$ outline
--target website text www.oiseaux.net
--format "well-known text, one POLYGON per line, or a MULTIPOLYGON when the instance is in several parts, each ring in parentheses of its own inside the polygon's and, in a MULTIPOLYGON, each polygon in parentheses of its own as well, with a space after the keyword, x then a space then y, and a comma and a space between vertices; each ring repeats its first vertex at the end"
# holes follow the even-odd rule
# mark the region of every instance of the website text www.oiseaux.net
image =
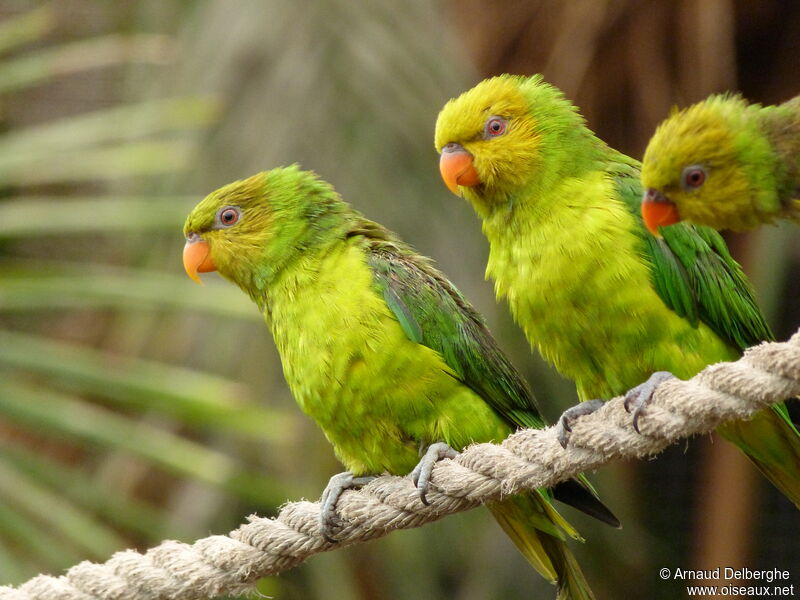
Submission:
POLYGON ((659 576, 663 579, 683 580, 692 583, 685 588, 687 596, 706 597, 734 597, 763 598, 790 597, 795 596, 795 587, 793 583, 789 583, 790 571, 780 569, 756 570, 745 568, 736 569, 729 567, 719 567, 715 569, 703 570, 693 570, 677 568, 673 569, 665 568, 660 569, 659 576))

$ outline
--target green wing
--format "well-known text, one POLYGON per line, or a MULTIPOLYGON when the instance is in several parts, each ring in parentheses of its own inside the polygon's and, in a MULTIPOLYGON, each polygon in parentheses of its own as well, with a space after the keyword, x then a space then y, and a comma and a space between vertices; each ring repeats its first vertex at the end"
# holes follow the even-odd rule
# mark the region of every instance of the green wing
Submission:
MULTIPOLYGON (((439 353, 458 379, 474 391, 485 401, 512 427, 543 428, 544 424, 532 392, 505 356, 488 330, 482 318, 453 285, 425 259, 373 223, 362 223, 350 235, 365 235, 367 242, 368 262, 373 271, 376 288, 398 320, 408 338, 439 353)), ((574 479, 558 483, 551 491, 539 490, 544 497, 553 497, 618 528, 620 522, 609 509, 601 503, 588 480, 581 474, 574 479)))
POLYGON ((369 249, 368 262, 374 273, 375 285, 398 320, 408 338, 438 352, 460 380, 478 394, 505 420, 513 427, 526 427, 541 428, 544 424, 532 393, 526 384, 499 348, 487 328, 482 318, 469 304, 455 287, 425 259, 398 244, 380 244, 369 249))
POLYGON ((638 169, 631 163, 615 165, 612 171, 616 179, 619 195, 636 217, 644 245, 646 259, 650 262, 653 285, 664 303, 695 326, 701 321, 733 346, 742 349, 762 341, 774 338, 756 302, 752 288, 740 266, 730 255, 723 238, 712 228, 679 224, 661 229, 662 239, 651 236, 641 220, 641 204, 642 191, 638 176, 638 169))

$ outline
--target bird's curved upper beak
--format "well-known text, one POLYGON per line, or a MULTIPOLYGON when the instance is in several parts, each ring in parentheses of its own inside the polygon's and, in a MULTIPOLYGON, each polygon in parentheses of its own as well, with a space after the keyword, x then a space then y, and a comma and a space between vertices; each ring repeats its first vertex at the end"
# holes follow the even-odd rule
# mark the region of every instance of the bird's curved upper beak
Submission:
POLYGON ((642 217, 647 228, 655 237, 661 237, 658 228, 678 223, 681 219, 677 206, 659 191, 649 187, 644 194, 641 207, 642 217))
POLYGON ((473 156, 459 144, 453 143, 448 143, 442 149, 440 157, 440 172, 443 179, 448 188, 456 195, 460 195, 458 187, 463 186, 471 187, 477 185, 481 182, 473 163, 473 156))
POLYGON ((183 252, 183 265, 188 276, 197 283, 202 283, 198 273, 215 271, 216 267, 210 255, 210 245, 196 233, 193 233, 188 236, 183 252))

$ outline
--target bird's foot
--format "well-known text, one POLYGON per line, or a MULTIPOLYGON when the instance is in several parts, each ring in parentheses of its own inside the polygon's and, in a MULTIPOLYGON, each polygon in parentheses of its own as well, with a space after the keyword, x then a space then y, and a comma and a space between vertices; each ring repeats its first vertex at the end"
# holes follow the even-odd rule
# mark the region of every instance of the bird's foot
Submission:
POLYGON ((411 473, 412 480, 417 488, 421 502, 427 506, 428 502, 426 496, 430 486, 430 480, 433 468, 436 462, 446 458, 454 459, 460 454, 444 442, 438 442, 430 445, 422 456, 420 461, 411 473))
POLYGON ((333 530, 336 525, 340 521, 336 512, 336 505, 342 493, 346 490, 362 487, 377 477, 373 476, 367 476, 355 477, 351 472, 347 471, 332 476, 323 492, 321 500, 320 521, 321 535, 329 542, 333 543, 337 540, 333 537, 333 530))
POLYGON ((557 438, 562 447, 566 449, 569 441, 572 430, 572 423, 579 417, 591 414, 603 406, 604 400, 595 399, 582 402, 564 411, 558 420, 557 425, 557 438))
POLYGON ((633 427, 636 432, 640 433, 638 423, 640 416, 646 413, 646 408, 652 399, 654 393, 659 384, 665 381, 676 378, 673 374, 667 371, 659 371, 653 373, 647 381, 634 387, 625 394, 624 407, 626 411, 633 414, 633 427))

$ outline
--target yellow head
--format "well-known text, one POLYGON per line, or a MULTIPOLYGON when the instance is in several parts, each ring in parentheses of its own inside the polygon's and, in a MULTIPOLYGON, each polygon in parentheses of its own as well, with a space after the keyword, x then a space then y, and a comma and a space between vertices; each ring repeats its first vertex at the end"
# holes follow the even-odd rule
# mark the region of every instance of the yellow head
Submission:
POLYGON ((292 166, 259 173, 247 179, 229 184, 211 193, 196 206, 186 220, 184 232, 187 241, 184 250, 184 267, 191 278, 199 282, 198 273, 214 271, 233 281, 252 295, 257 295, 287 264, 336 238, 336 232, 345 228, 351 211, 329 185, 310 172, 292 166))
POLYGON ((540 76, 529 77, 502 75, 485 80, 446 104, 438 116, 435 133, 435 146, 440 155, 440 169, 445 183, 457 195, 461 192, 483 217, 498 202, 531 183, 536 175, 543 172, 542 167, 554 157, 554 149, 562 144, 552 143, 552 139, 573 128, 584 129, 582 119, 557 89, 543 82, 540 76))
POLYGON ((673 115, 659 126, 645 152, 642 169, 642 182, 645 189, 642 210, 646 225, 655 234, 659 226, 665 226, 683 219, 721 229, 741 230, 753 225, 759 210, 769 203, 769 190, 773 188, 772 169, 775 158, 767 140, 759 131, 756 120, 751 118, 756 107, 750 107, 738 96, 720 95, 709 98, 673 115))

